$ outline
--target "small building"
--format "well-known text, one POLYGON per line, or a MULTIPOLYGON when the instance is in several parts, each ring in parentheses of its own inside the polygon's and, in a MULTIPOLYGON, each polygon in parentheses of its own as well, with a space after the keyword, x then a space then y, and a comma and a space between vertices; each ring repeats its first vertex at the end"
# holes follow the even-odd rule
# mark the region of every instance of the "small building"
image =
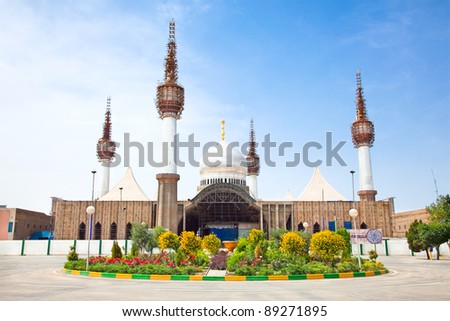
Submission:
POLYGON ((421 220, 425 223, 428 223, 429 213, 425 208, 423 209, 408 211, 397 213, 393 216, 393 237, 406 237, 406 232, 409 228, 412 223, 416 220, 421 220))
POLYGON ((0 240, 18 240, 29 239, 31 235, 37 232, 53 232, 53 218, 45 213, 16 208, 4 208, 0 208, 0 240))

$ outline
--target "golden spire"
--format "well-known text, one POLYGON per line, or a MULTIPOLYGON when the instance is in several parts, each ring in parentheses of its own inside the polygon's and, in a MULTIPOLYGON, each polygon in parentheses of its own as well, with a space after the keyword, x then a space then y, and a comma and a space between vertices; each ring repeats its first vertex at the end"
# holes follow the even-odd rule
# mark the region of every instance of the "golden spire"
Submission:
POLYGON ((221 138, 223 142, 225 139, 225 120, 222 119, 221 124, 222 125, 221 130, 221 138))

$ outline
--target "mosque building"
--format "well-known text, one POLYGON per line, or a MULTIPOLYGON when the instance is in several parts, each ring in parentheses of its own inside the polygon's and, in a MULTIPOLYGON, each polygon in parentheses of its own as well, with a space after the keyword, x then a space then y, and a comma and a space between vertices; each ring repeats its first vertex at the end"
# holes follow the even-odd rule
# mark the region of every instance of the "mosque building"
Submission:
POLYGON ((356 227, 363 229, 381 229, 384 237, 392 237, 393 231, 394 199, 376 200, 377 192, 374 187, 370 151, 374 141, 374 124, 368 119, 359 70, 357 71, 356 118, 351 127, 352 139, 359 159, 359 200, 348 200, 330 185, 322 175, 318 167, 314 169, 310 181, 297 199, 290 194, 279 200, 265 200, 258 197, 258 177, 260 173, 260 160, 257 153, 254 124, 251 120, 247 155, 243 155, 238 148, 230 146, 225 139, 225 122, 222 121, 222 139, 208 149, 208 155, 219 155, 201 163, 199 173, 199 184, 191 199, 178 200, 178 184, 181 176, 177 173, 175 141, 178 122, 184 109, 184 89, 178 82, 178 64, 176 55, 175 24, 172 19, 169 26, 169 37, 165 62, 165 80, 157 86, 156 105, 162 124, 162 147, 167 156, 167 163, 156 176, 157 192, 156 201, 147 197, 135 178, 131 168, 127 169, 124 176, 113 188, 109 189, 110 165, 116 150, 116 145, 112 139, 111 100, 108 96, 103 133, 97 144, 97 155, 102 168, 99 174, 100 192, 97 199, 73 201, 52 197, 52 213, 54 217, 55 239, 87 239, 89 219, 85 209, 93 203, 95 208, 92 220, 92 239, 130 239, 133 223, 147 222, 150 227, 162 226, 178 234, 185 230, 194 231, 201 235, 214 233, 223 240, 233 240, 245 235, 253 228, 264 230, 269 235, 274 229, 305 230, 312 232, 342 228, 353 228, 349 210, 355 207, 359 213, 356 219, 356 227))

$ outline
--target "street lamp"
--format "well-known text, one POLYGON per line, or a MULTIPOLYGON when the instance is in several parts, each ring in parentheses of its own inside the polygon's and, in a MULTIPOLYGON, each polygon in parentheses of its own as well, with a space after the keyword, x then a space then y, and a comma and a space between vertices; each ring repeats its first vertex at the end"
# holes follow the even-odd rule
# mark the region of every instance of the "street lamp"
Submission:
POLYGON ((359 245, 357 232, 356 225, 356 218, 358 215, 358 211, 354 208, 353 208, 349 210, 349 214, 352 218, 353 219, 354 233, 356 239, 355 242, 357 246, 358 254, 358 264, 360 269, 361 269, 361 265, 360 250, 359 245))
POLYGON ((306 221, 305 223, 304 221, 303 226, 305 230, 306 233, 307 231, 307 229, 309 225, 306 221))
POLYGON ((90 247, 90 243, 92 231, 92 217, 95 212, 95 207, 91 205, 86 208, 86 213, 88 214, 89 218, 89 224, 88 247, 87 254, 86 267, 86 271, 88 271, 89 263, 90 247))
POLYGON ((95 176, 96 172, 94 169, 92 172, 91 170, 92 176, 92 182, 91 201, 91 205, 86 208, 86 212, 88 215, 89 219, 88 240, 88 247, 86 265, 86 271, 88 271, 89 264, 90 246, 90 241, 92 237, 92 217, 95 212, 95 207, 93 206, 94 202, 94 196, 95 180, 95 176))

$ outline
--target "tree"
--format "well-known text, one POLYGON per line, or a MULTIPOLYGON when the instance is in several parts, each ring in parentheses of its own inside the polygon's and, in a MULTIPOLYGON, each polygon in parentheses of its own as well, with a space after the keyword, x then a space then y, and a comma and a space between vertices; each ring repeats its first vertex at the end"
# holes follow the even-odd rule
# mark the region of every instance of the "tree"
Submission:
POLYGON ((154 233, 151 232, 147 223, 133 223, 132 226, 131 238, 132 242, 139 246, 141 254, 145 251, 152 252, 153 248, 157 247, 157 240, 155 237, 154 233))
POLYGON ((342 256, 344 258, 350 258, 352 253, 352 247, 350 234, 347 229, 343 228, 341 228, 337 230, 336 233, 340 235, 344 238, 346 247, 345 248, 343 251, 342 256))
POLYGON ((429 222, 432 223, 446 223, 450 222, 450 195, 446 194, 448 195, 443 196, 443 195, 439 196, 435 203, 433 203, 426 207, 426 208, 430 215, 429 218, 429 222))
MULTIPOLYGON (((409 247, 409 249, 413 251, 414 252, 420 252, 427 249, 431 245, 425 241, 421 236, 421 235, 420 231, 424 229, 426 224, 424 223, 420 220, 415 220, 410 226, 408 230, 407 232, 406 230, 406 236, 409 247)), ((427 250, 427 258, 429 259, 429 254, 427 250)))
MULTIPOLYGON (((442 195, 437 199, 435 203, 433 203, 426 207, 426 208, 429 213, 429 222, 432 223, 443 224, 441 225, 447 226, 447 230, 450 229, 450 195, 449 194, 445 195, 442 195)), ((442 243, 447 242, 447 246, 448 246, 450 250, 450 237, 442 243)), ((443 231, 440 232, 445 234, 443 231)), ((439 258, 439 252, 438 255, 439 258)))
POLYGON ((430 245, 437 249, 437 258, 439 261, 439 246, 443 243, 447 242, 450 237, 450 223, 445 224, 433 222, 434 223, 426 224, 419 231, 419 236, 425 243, 430 245))

